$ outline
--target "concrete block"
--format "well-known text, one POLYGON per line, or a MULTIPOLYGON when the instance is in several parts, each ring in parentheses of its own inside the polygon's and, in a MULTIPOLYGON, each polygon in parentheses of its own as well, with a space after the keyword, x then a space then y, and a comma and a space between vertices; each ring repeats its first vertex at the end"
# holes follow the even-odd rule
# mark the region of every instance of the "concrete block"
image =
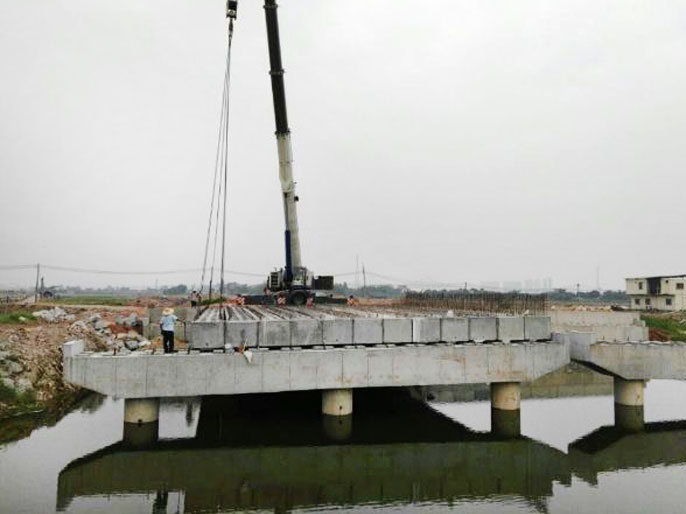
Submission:
POLYGON ((84 348, 84 341, 80 340, 75 340, 63 344, 62 348, 63 358, 73 357, 83 352, 84 348))
POLYGON ((570 346, 570 355, 572 359, 584 361, 590 361, 591 357, 591 345, 595 344, 597 340, 595 333, 583 332, 569 332, 566 336, 570 346))
POLYGON ((469 319, 469 337, 471 341, 483 342, 486 341, 493 341, 497 340, 497 319, 494 317, 474 317, 469 319))
POLYGON ((360 344, 369 345, 374 344, 381 344, 383 341, 383 324, 382 319, 356 318, 353 321, 353 344, 360 344))
POLYGON ((258 338, 258 321, 228 321, 224 323, 226 335, 225 340, 225 344, 235 348, 243 345, 244 346, 253 348, 257 346, 258 338))
POLYGON ((418 343, 433 343, 441 341, 441 322, 440 318, 412 318, 412 341, 418 343))
POLYGON ((290 321, 291 343, 292 346, 308 346, 323 345, 323 334, 322 325, 319 320, 309 319, 298 319, 290 321))
POLYGON ((550 318, 546 316, 524 316, 525 339, 532 341, 550 340, 552 335, 550 318))
POLYGON ((352 319, 327 319, 322 320, 323 342, 326 345, 349 345, 353 343, 353 323, 352 319))
POLYGON ((412 342, 412 319, 408 318, 383 318, 383 343, 408 343, 412 342))
POLYGON ((190 348, 199 350, 206 349, 224 349, 224 321, 215 321, 213 322, 195 322, 190 325, 190 348))
POLYGON ((498 336, 498 340, 503 342, 520 341, 525 339, 525 333, 524 318, 519 316, 514 316, 510 317, 497 317, 498 336))
POLYGON ((441 332, 440 341, 451 343, 461 342, 465 342, 469 340, 469 323, 467 318, 441 318, 441 332))
POLYGON ((291 325, 289 321, 285 320, 262 320, 259 325, 258 334, 258 342, 260 347, 286 347, 290 346, 291 334, 291 325))
POLYGON ((624 340, 634 342, 640 342, 649 340, 649 330, 647 327, 639 326, 630 326, 625 328, 625 335, 624 340))

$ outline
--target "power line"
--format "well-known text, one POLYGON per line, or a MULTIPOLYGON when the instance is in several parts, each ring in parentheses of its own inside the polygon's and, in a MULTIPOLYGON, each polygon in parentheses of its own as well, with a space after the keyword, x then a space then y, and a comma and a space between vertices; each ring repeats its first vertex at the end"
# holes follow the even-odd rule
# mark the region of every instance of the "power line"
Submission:
MULTIPOLYGON (((110 270, 62 266, 41 264, 41 268, 56 271, 90 274, 117 275, 161 275, 184 274, 196 273, 203 270, 200 268, 177 269, 169 270, 149 270, 145 271, 139 270, 110 270)), ((9 270, 36 269, 36 264, 28 265, 0 265, 0 270, 9 270)), ((237 270, 225 270, 225 273, 235 275, 263 277, 263 273, 246 272, 237 270)))

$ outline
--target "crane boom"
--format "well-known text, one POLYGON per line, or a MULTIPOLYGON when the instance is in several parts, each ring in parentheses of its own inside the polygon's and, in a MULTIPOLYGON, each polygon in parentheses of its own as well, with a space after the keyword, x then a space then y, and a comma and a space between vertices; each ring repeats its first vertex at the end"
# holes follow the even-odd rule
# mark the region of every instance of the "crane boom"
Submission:
POLYGON ((286 284, 290 285, 294 276, 302 267, 297 211, 297 204, 298 198, 295 191, 295 183, 293 178, 291 136, 288 124, 285 94, 284 77, 281 55, 278 19, 276 0, 265 0, 265 12, 270 64, 270 69, 279 163, 279 174, 283 198, 285 225, 285 252, 286 256, 285 279, 286 284))

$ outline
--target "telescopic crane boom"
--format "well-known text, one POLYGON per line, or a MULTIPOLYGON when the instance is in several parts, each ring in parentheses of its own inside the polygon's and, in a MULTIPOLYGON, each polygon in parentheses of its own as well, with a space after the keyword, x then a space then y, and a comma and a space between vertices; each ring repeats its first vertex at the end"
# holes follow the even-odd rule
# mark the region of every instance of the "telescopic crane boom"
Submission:
POLYGON ((284 75, 281 54, 277 7, 276 0, 266 0, 264 5, 266 21, 270 66, 270 70, 279 163, 279 176, 281 185, 285 224, 285 266, 282 270, 271 273, 268 279, 268 288, 274 291, 288 291, 289 303, 302 304, 313 289, 333 289, 333 277, 315 277, 302 263, 297 210, 298 197, 296 193, 293 175, 291 137, 288 121, 285 94, 284 75))
POLYGON ((285 95, 284 74, 282 63, 277 8, 276 0, 265 0, 265 15, 266 19, 272 90, 279 164, 279 174, 283 198, 285 225, 285 250, 286 254, 285 283, 290 284, 293 280, 295 274, 302 266, 297 213, 297 204, 298 198, 295 192, 295 183, 293 179, 291 137, 288 121, 285 95))

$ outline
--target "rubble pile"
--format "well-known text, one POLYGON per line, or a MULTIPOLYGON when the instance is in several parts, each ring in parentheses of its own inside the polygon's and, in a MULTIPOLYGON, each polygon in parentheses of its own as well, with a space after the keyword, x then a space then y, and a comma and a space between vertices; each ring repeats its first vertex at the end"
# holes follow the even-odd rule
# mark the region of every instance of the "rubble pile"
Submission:
POLYGON ((121 316, 116 318, 116 321, 110 321, 106 319, 100 314, 94 314, 89 317, 87 321, 82 320, 74 322, 69 329, 71 334, 80 338, 91 333, 105 344, 108 349, 124 354, 134 351, 147 349, 153 344, 141 334, 143 327, 143 322, 134 311, 125 317, 121 316))
POLYGON ((76 316, 68 313, 62 309, 58 307, 53 308, 48 310, 44 310, 33 312, 32 314, 34 317, 50 323, 54 323, 62 321, 71 321, 75 320, 76 316))

